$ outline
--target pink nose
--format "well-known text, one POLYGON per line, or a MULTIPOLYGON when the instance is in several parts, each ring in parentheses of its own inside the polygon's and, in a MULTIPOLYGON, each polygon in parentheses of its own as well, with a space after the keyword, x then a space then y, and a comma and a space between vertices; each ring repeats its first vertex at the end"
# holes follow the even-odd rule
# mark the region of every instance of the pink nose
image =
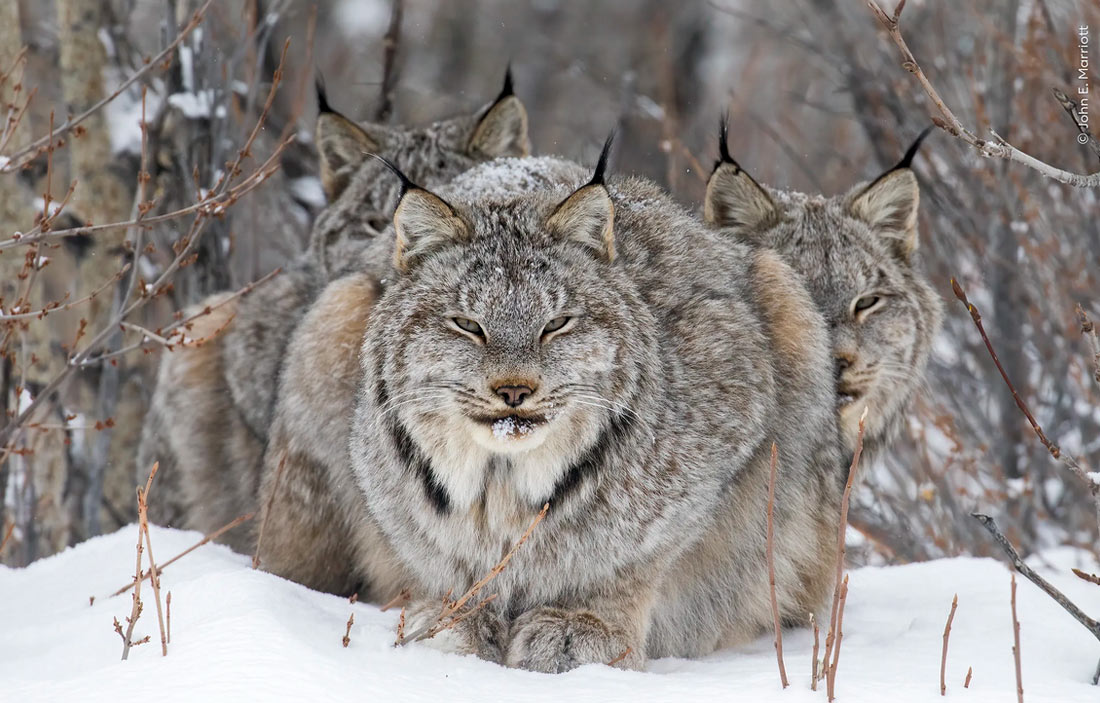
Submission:
POLYGON ((501 398, 509 407, 519 407, 534 391, 534 389, 524 385, 502 385, 493 389, 495 394, 501 398))

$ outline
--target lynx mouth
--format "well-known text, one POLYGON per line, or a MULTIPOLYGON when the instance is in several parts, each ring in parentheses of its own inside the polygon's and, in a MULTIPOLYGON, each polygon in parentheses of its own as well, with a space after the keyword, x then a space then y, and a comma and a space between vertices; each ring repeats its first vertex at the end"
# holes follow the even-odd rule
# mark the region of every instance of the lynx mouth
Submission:
POLYGON ((514 414, 498 417, 478 417, 473 419, 482 424, 486 425, 490 428, 495 439, 500 440, 515 440, 522 439, 532 434, 539 428, 547 423, 547 418, 538 415, 522 416, 514 414))
POLYGON ((842 385, 837 388, 837 408, 842 409, 853 403, 864 395, 863 391, 849 386, 842 385))

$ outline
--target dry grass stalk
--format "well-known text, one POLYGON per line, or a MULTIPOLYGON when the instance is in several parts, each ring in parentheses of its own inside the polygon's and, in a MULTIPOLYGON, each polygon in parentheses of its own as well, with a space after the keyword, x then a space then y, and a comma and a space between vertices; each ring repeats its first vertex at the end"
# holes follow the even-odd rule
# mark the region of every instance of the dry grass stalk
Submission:
POLYGON ((349 618, 346 624, 346 630, 345 634, 342 639, 342 644, 344 648, 348 647, 350 643, 350 631, 354 623, 354 613, 349 615, 349 618))
POLYGON ((495 593, 482 600, 475 606, 464 611, 463 609, 470 600, 477 596, 484 587, 501 573, 518 550, 527 540, 537 525, 545 518, 550 506, 546 503, 523 534, 516 543, 489 572, 457 600, 451 600, 450 593, 444 597, 441 611, 434 622, 424 625, 406 637, 399 638, 396 644, 403 645, 411 641, 419 641, 433 637, 438 633, 453 627, 463 620, 471 616, 484 607, 496 597, 495 593))
POLYGON ((823 675, 828 678, 830 674, 830 662, 838 628, 838 612, 840 607, 846 549, 845 540, 850 497, 863 447, 867 408, 865 408, 859 419, 856 445, 842 497, 840 519, 838 527, 835 586, 830 615, 830 623, 826 638, 823 675))
POLYGON ((628 646, 624 651, 607 663, 608 666, 614 666, 619 663, 626 659, 633 651, 632 647, 628 646))
POLYGON ((810 624, 813 632, 814 642, 812 651, 811 674, 811 690, 816 692, 819 678, 819 669, 818 662, 819 646, 820 642, 819 637, 819 628, 816 621, 815 615, 811 612, 809 616, 810 620, 810 624))
POLYGON ((150 578, 157 613, 159 629, 162 647, 162 656, 167 656, 167 638, 161 602, 159 576, 152 551, 147 512, 147 497, 154 478, 159 468, 159 463, 155 462, 152 467, 151 471, 144 489, 138 487, 137 492, 140 534, 143 534, 148 555, 150 578))
POLYGON ((381 611, 384 612, 393 607, 402 606, 406 605, 412 596, 409 589, 405 588, 396 596, 381 607, 381 611))
POLYGON ((1023 693, 1021 665, 1020 642, 1020 626, 1017 618, 1016 605, 1016 593, 1017 587, 1015 574, 1011 574, 1011 606, 1013 627, 1014 645, 1012 649, 1015 665, 1015 669, 1018 703, 1023 703, 1023 693))
POLYGON ((964 682, 964 688, 968 689, 972 679, 973 670, 971 665, 968 669, 964 682))
MULTIPOLYGON (((229 523, 209 534, 205 536, 198 542, 173 557, 162 564, 158 566, 158 573, 162 573, 166 567, 202 546, 219 537, 226 532, 253 518, 255 513, 249 513, 238 517, 229 523)), ((110 595, 114 596, 119 595, 134 587, 139 579, 135 579, 128 584, 118 589, 110 595)), ((147 570, 141 574, 140 579, 143 580, 149 578, 150 574, 147 570)))
POLYGON ((943 643, 941 661, 940 680, 941 696, 946 696, 946 685, 945 680, 946 664, 949 636, 958 601, 957 594, 955 594, 952 601, 951 607, 943 635, 943 643))
POLYGON ((832 653, 833 658, 831 663, 826 662, 826 673, 827 695, 830 702, 835 700, 835 686, 840 652, 843 636, 842 626, 849 579, 846 573, 842 584, 839 601, 838 615, 836 625, 836 633, 835 644, 832 653))
POLYGON ((261 563, 260 552, 266 524, 271 511, 271 507, 274 499, 280 488, 286 464, 286 453, 281 456, 277 469, 275 479, 275 484, 266 504, 264 508, 263 514, 258 533, 255 553, 253 557, 252 564, 252 569, 258 569, 261 563))
POLYGON ((776 652, 781 683, 785 690, 789 685, 783 658, 782 639, 782 631, 777 600, 774 558, 774 523, 773 519, 777 468, 777 446, 774 441, 771 447, 769 485, 768 491, 766 552, 768 568, 770 595, 775 637, 774 642, 776 652))

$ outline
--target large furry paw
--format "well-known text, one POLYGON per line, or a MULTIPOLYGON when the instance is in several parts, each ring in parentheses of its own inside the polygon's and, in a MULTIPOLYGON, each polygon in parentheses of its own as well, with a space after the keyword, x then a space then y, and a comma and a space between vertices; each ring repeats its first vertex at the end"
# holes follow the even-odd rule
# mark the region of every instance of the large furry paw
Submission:
MULTIPOLYGON (((483 659, 502 664, 508 631, 507 623, 492 608, 482 608, 481 610, 427 639, 421 640, 422 643, 442 651, 464 655, 473 654, 483 659)), ((440 601, 415 601, 406 608, 405 636, 410 637, 424 628, 429 628, 437 623, 441 608, 440 601)))
POLYGON ((561 673, 585 664, 596 663, 611 664, 622 668, 641 669, 644 663, 644 656, 639 647, 629 642, 625 636, 591 612, 544 607, 526 612, 514 621, 511 628, 509 645, 505 662, 508 666, 549 673, 561 673))

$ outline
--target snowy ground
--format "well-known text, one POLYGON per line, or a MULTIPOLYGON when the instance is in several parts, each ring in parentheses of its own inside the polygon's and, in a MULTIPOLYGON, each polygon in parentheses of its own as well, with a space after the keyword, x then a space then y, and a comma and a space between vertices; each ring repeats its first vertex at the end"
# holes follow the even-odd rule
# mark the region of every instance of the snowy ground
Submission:
MULTIPOLYGON (((209 544, 168 568, 161 583, 172 592, 171 642, 168 658, 161 658, 151 596, 135 633, 154 640, 133 650, 129 661, 120 661, 121 642, 111 623, 129 614, 130 596, 106 597, 133 573, 136 527, 129 527, 18 570, 0 568, 0 701, 155 701, 283 700, 444 701, 676 701, 680 700, 825 701, 825 691, 811 692, 808 685, 812 636, 805 630, 787 631, 784 642, 791 688, 781 691, 770 637, 699 661, 657 660, 642 674, 593 665, 557 677, 510 670, 472 658, 444 654, 423 645, 393 648, 396 613, 317 593, 250 568, 249 559, 209 544), (356 614, 349 648, 340 645, 349 613, 356 614)), ((1015 701, 1008 570, 996 561, 961 558, 900 567, 859 569, 852 572, 837 686, 838 701, 935 701, 943 628, 953 593, 960 595, 948 660, 948 697, 957 701, 1015 701), (961 687, 968 665, 975 669, 970 689, 961 687)), ((1020 580, 1019 597, 1025 701, 1100 701, 1100 690, 1089 684, 1100 650, 1094 638, 1026 580, 1020 580)), ((1066 573, 1071 565, 1096 572, 1096 564, 1080 553, 1063 550, 1047 553, 1044 573, 1090 614, 1100 615, 1100 589, 1066 573)), ((154 528, 152 546, 162 561, 196 541, 196 533, 154 528)))

